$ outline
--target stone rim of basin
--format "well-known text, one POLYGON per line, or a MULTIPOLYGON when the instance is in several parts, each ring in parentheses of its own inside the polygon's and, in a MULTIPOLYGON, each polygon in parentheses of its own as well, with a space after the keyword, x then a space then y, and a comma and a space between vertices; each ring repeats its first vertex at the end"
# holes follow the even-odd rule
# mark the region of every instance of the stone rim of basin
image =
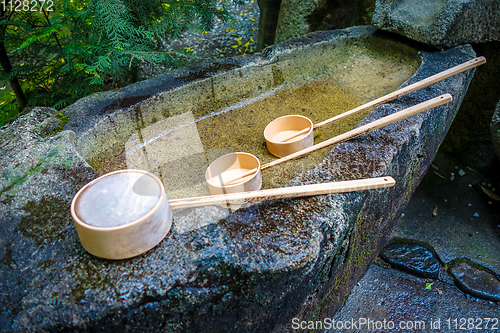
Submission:
MULTIPOLYGON (((219 64, 214 67, 210 62, 198 65, 193 68, 185 68, 166 75, 162 82, 165 80, 175 83, 170 87, 175 90, 178 86, 176 84, 179 78, 188 77, 188 74, 194 72, 203 72, 205 76, 187 82, 187 84, 201 80, 208 79, 219 74, 218 68, 224 70, 242 67, 247 65, 254 66, 257 61, 260 63, 267 62, 272 62, 279 57, 281 53, 287 53, 296 48, 300 48, 311 43, 314 44, 321 43, 325 40, 338 38, 345 39, 355 38, 360 36, 364 38, 376 35, 378 32, 372 27, 356 27, 346 29, 327 32, 321 32, 309 35, 280 44, 278 44, 264 50, 261 55, 255 55, 246 59, 234 58, 226 59, 225 62, 229 67, 223 66, 219 64), (233 64, 241 60, 242 65, 233 64)), ((436 67, 436 65, 426 59, 428 54, 424 52, 419 52, 419 56, 421 60, 421 64, 416 73, 400 87, 409 85, 412 81, 416 81, 419 74, 424 66, 436 67)), ((288 184, 306 184, 310 182, 300 182, 303 175, 315 171, 313 170, 308 170, 294 179, 288 184)), ((411 104, 416 103, 416 99, 410 96, 402 99, 411 104)), ((363 121, 358 124, 358 127, 369 121, 368 119, 374 115, 372 111, 363 121)), ((383 105, 382 108, 400 104, 399 100, 395 100, 394 102, 383 105)), ((147 94, 147 98, 139 103, 147 102, 152 96, 147 94)), ((74 104, 83 103, 87 103, 86 98, 81 101, 74 104)), ((451 67, 446 64, 440 71, 451 67)), ((429 87, 425 89, 431 93, 433 89, 429 87)), ((68 123, 65 128, 71 128, 72 125, 68 123)), ((73 111, 71 105, 66 111, 73 111)), ((338 148, 336 147, 330 151, 330 154, 338 148)), ((123 90, 134 90, 127 87, 123 90)), ((376 134, 372 134, 365 137, 372 137, 376 134)), ((339 180, 346 179, 341 176, 339 180)), ((115 94, 115 100, 119 99, 115 94)), ((436 83, 434 86, 442 84, 436 83)), ((149 81, 156 80, 151 78, 149 81)), ((417 91, 416 93, 421 93, 421 91, 417 91)), ((199 216, 203 216, 202 212, 199 216)), ((437 91, 443 91, 442 89, 437 91)), ((325 159, 321 164, 328 158, 325 159)), ((382 34, 387 35, 387 33, 382 34)))

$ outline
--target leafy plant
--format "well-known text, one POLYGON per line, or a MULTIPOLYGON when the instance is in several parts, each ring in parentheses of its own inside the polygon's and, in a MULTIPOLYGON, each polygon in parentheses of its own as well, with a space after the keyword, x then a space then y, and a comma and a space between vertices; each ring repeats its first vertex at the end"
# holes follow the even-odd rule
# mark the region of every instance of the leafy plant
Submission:
POLYGON ((175 68, 185 65, 190 56, 189 48, 174 50, 168 48, 169 41, 179 36, 186 30, 208 30, 212 28, 216 19, 227 21, 230 17, 227 7, 230 2, 242 4, 242 0, 62 0, 54 3, 50 12, 47 7, 42 8, 43 1, 38 1, 37 11, 15 11, 8 7, 0 7, 0 58, 2 66, 0 81, 9 82, 15 93, 3 94, 4 102, 1 106, 0 124, 27 106, 47 106, 60 109, 93 92, 118 88, 140 80, 140 68, 162 66, 166 68, 175 68))

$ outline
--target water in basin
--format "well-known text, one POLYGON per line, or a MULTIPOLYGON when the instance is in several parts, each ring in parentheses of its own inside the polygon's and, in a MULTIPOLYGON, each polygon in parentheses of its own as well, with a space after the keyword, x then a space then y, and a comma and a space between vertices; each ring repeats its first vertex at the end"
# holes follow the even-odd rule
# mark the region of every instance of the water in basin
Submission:
MULTIPOLYGON (((395 90, 415 72, 419 65, 417 54, 413 48, 392 40, 381 38, 372 38, 347 43, 341 46, 329 46, 330 52, 318 54, 311 50, 311 56, 298 65, 291 65, 296 59, 284 59, 255 70, 256 76, 267 69, 272 75, 273 82, 267 84, 251 78, 251 69, 232 69, 240 72, 240 81, 228 82, 234 79, 229 72, 220 76, 229 75, 223 89, 214 89, 215 78, 211 78, 212 102, 195 108, 187 95, 173 106, 167 103, 161 114, 169 116, 161 119, 154 117, 150 124, 144 124, 144 106, 134 112, 140 112, 141 125, 122 142, 105 153, 86 160, 102 174, 116 170, 128 168, 148 170, 162 179, 169 198, 193 197, 210 194, 205 181, 205 170, 211 161, 229 152, 243 151, 256 155, 263 164, 277 159, 266 150, 263 132, 269 122, 284 115, 295 114, 306 116, 316 123, 344 112, 395 90), (236 99, 227 90, 238 89, 238 85, 247 90, 245 98, 236 99)), ((263 172, 263 189, 281 186, 303 171, 311 168, 325 157, 331 147, 313 153, 308 156, 279 165, 263 172)), ((369 110, 315 131, 315 144, 350 130, 367 114, 369 110)), ((203 83, 194 82, 193 89, 198 89, 203 83)))

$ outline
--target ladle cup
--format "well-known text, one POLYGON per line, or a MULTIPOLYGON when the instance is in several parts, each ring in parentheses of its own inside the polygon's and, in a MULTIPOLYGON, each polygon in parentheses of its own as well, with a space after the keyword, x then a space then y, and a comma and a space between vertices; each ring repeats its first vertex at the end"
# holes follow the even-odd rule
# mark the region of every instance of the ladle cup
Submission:
POLYGON ((260 190, 261 182, 251 182, 252 179, 261 179, 261 171, 271 167, 305 155, 317 150, 336 144, 340 143, 385 126, 446 103, 450 102, 453 97, 449 94, 445 94, 400 111, 354 129, 345 133, 312 146, 263 165, 259 167, 260 163, 256 156, 246 153, 230 153, 212 162, 209 166, 205 174, 211 193, 216 194, 221 192, 230 193, 235 189, 249 191, 260 190), (245 163, 240 162, 240 154, 245 154, 245 163), (243 168, 238 172, 234 170, 239 168, 243 168), (218 180, 218 183, 213 182, 214 178, 218 180))
POLYGON ((112 259, 126 259, 142 254, 157 245, 167 234, 171 227, 173 218, 172 209, 177 209, 250 200, 313 196, 334 193, 339 193, 389 187, 394 186, 395 180, 389 176, 383 177, 278 188, 259 191, 180 199, 168 200, 162 183, 157 177, 147 171, 139 170, 119 170, 102 176, 92 181, 80 189, 73 198, 71 205, 71 214, 82 246, 90 253, 101 258, 112 259))
POLYGON ((283 157, 307 148, 313 146, 314 137, 313 130, 317 129, 373 107, 377 106, 450 77, 462 72, 476 67, 486 62, 485 57, 479 57, 429 77, 372 101, 341 114, 314 125, 310 119, 300 115, 289 115, 278 118, 274 120, 265 128, 264 133, 267 148, 270 153, 278 157, 283 157))

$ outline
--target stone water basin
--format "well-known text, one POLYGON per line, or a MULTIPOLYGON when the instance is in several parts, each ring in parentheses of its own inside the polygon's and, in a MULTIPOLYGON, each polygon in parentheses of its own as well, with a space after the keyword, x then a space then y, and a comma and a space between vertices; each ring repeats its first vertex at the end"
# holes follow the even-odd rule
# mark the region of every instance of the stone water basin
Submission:
MULTIPOLYGON (((232 70, 161 93, 138 105, 115 112, 80 137, 77 147, 83 158, 101 174, 125 168, 149 170, 163 180, 169 199, 209 195, 204 175, 207 167, 213 160, 229 152, 241 151, 255 154, 263 164, 277 159, 266 150, 263 132, 267 124, 279 117, 290 114, 298 114, 308 117, 315 123, 328 119, 395 90, 417 70, 420 60, 415 49, 383 36, 367 38, 349 39, 341 42, 332 40, 305 46, 289 54, 269 55, 267 59, 255 59, 244 66, 232 65, 232 70)), ((312 168, 325 157, 329 150, 324 149, 309 156, 277 166, 266 172, 263 177, 263 188, 280 187, 302 172, 312 168)), ((315 144, 352 129, 369 111, 362 113, 316 131, 315 144)), ((178 76, 183 82, 196 78, 196 72, 178 76)))
POLYGON ((145 332, 290 332, 294 321, 330 319, 382 248, 449 129, 474 72, 465 72, 372 110, 339 126, 328 127, 315 139, 321 141, 351 127, 368 122, 445 93, 451 93, 455 101, 301 159, 283 169, 273 169, 263 172, 264 187, 313 183, 389 175, 398 182, 394 188, 294 199, 270 200, 235 207, 210 206, 174 211, 173 227, 164 240, 149 252, 127 260, 111 261, 93 257, 81 247, 69 213, 69 202, 78 189, 97 175, 87 162, 101 173, 129 166, 146 168, 163 177, 171 197, 190 196, 207 193, 198 177, 211 160, 228 151, 242 150, 256 154, 263 163, 273 159, 262 146, 264 125, 279 115, 302 112, 316 122, 395 89, 400 84, 407 85, 476 57, 470 45, 442 51, 423 50, 393 35, 381 34, 371 27, 358 27, 318 33, 277 45, 260 54, 180 70, 112 92, 104 92, 80 100, 65 110, 72 115, 63 132, 46 138, 47 110, 36 109, 0 133, 10 135, 0 148, 0 165, 6 170, 0 183, 1 256, 0 331, 145 332), (29 141, 29 148, 15 146, 18 132, 29 141), (33 168, 18 171, 21 158, 33 168), (7 178, 7 174, 25 176, 7 178))

